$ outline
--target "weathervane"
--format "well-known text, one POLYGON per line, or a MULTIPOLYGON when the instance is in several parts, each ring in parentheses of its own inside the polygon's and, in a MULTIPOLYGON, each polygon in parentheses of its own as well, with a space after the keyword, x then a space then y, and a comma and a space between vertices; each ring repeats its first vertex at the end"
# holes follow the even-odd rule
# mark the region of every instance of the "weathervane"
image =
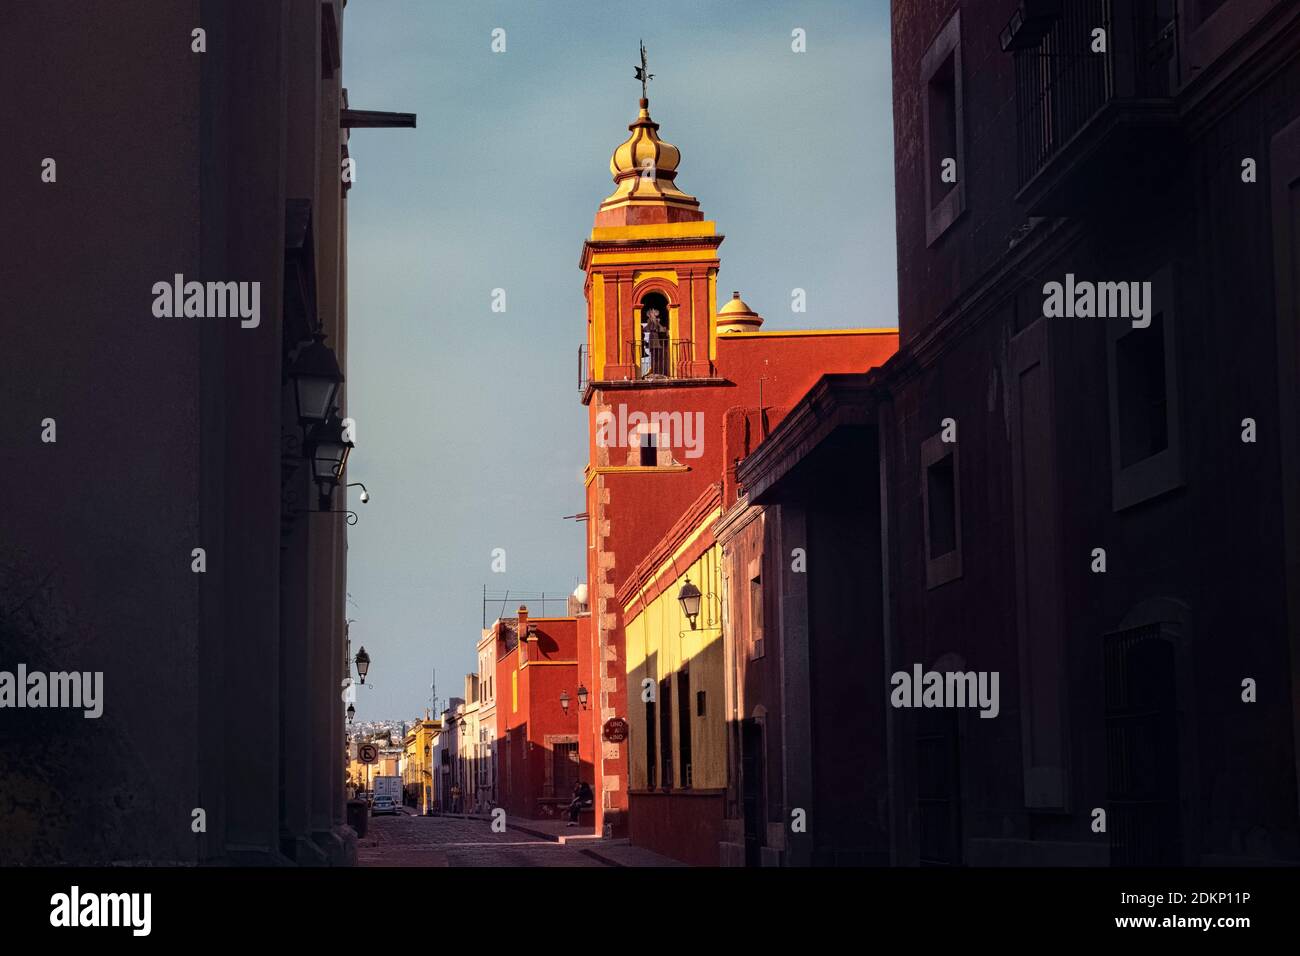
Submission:
POLYGON ((635 68, 635 76, 641 82, 643 91, 642 99, 648 99, 647 86, 647 81, 654 78, 653 74, 648 73, 647 66, 646 49, 642 40, 640 44, 640 54, 641 62, 640 66, 635 68))

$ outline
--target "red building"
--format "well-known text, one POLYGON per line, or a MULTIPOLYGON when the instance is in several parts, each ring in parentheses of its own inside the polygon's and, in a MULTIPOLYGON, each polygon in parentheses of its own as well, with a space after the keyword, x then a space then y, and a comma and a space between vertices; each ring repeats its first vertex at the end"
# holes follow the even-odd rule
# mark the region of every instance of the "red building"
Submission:
POLYGON ((520 607, 516 618, 499 620, 493 625, 496 652, 497 802, 511 817, 542 818, 561 812, 572 798, 573 788, 580 777, 592 784, 591 767, 580 763, 578 731, 577 649, 579 619, 572 617, 530 618, 526 607, 520 607))
MULTIPOLYGON (((586 343, 580 353, 582 401, 589 407, 589 463, 585 474, 588 535, 588 617, 579 654, 579 677, 590 694, 590 706, 581 712, 581 755, 593 765, 598 824, 612 833, 625 832, 630 788, 660 792, 690 789, 680 756, 665 752, 661 735, 653 764, 676 771, 629 782, 629 748, 649 745, 646 740, 605 740, 601 731, 612 718, 628 718, 628 661, 624 627, 628 580, 649 555, 664 548, 675 527, 712 484, 730 482, 736 459, 743 456, 825 372, 861 372, 881 363, 896 350, 896 330, 761 331, 762 320, 735 294, 720 310, 716 305, 721 236, 700 210, 698 201, 675 185, 680 151, 660 139, 644 98, 638 116, 610 162, 616 189, 601 205, 581 256, 588 312, 586 343)), ((689 832, 689 826, 641 829, 666 835, 657 850, 679 856, 689 848, 672 845, 673 833, 689 832)), ((669 801, 641 802, 668 811, 669 801)), ((678 728, 683 715, 668 722, 678 728)))

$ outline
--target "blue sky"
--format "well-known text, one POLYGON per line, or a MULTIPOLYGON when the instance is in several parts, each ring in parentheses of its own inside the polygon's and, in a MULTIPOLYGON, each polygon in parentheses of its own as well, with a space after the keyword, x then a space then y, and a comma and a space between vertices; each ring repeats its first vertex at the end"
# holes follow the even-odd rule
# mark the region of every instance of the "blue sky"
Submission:
POLYGON ((578 257, 599 202, 612 191, 608 160, 637 114, 638 40, 645 40, 652 74, 649 107, 663 137, 683 151, 677 181, 724 233, 718 295, 738 289, 770 329, 897 325, 888 1, 598 3, 560 0, 351 0, 343 23, 344 77, 352 107, 418 113, 417 130, 354 130, 355 185, 349 196, 349 410, 358 427, 349 480, 366 482, 372 497, 366 506, 349 497, 361 520, 350 530, 348 568, 352 635, 372 656, 371 676, 357 702, 358 719, 411 719, 424 711, 436 667, 439 698, 459 695, 464 674, 475 669, 482 589, 568 593, 584 573, 584 527, 562 517, 581 511, 586 419, 577 391, 576 350, 584 335, 585 311, 578 257), (808 312, 791 313, 791 289, 806 289, 808 312), (491 572, 493 548, 506 551, 506 574, 491 572), (791 52, 793 29, 806 30, 807 52, 791 52), (506 312, 490 310, 494 288, 506 289, 506 312), (495 28, 505 29, 506 53, 490 50, 495 28))

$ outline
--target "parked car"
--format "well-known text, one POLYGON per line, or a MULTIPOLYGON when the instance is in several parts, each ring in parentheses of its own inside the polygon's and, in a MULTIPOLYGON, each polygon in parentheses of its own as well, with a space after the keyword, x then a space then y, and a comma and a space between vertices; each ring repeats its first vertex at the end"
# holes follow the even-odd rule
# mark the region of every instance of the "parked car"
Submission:
POLYGON ((372 815, 389 814, 395 815, 399 813, 398 806, 391 796, 385 795, 376 795, 370 808, 372 815))

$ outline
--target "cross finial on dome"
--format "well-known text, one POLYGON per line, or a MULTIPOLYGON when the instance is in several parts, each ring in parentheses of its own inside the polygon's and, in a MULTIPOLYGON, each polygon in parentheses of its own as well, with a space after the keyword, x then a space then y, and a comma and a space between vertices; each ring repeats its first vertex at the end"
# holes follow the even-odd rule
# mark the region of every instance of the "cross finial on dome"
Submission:
POLYGON ((648 80, 653 79, 655 75, 648 73, 646 51, 643 41, 640 41, 640 56, 641 62, 639 67, 635 67, 635 75, 642 85, 642 100, 648 99, 647 84, 648 80))

